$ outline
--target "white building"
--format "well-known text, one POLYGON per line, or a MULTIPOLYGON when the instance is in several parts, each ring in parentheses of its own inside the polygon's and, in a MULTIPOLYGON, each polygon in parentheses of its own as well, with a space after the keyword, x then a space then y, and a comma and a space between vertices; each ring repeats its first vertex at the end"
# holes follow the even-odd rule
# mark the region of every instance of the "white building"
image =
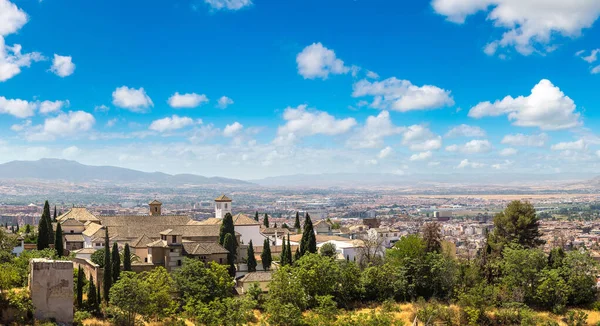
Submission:
POLYGON ((227 213, 231 214, 232 210, 232 204, 231 206, 232 200, 223 194, 215 199, 215 218, 220 219, 222 219, 227 213))

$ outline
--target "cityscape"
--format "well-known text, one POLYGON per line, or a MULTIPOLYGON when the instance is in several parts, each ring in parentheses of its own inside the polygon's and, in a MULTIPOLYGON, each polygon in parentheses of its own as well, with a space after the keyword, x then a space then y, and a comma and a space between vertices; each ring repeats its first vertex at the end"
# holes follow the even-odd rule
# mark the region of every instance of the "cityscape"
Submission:
POLYGON ((0 0, 0 325, 17 326, 240 326, 435 326, 569 326, 600 325, 600 115, 599 104, 600 0, 283 0, 61 1, 51 0, 0 0))

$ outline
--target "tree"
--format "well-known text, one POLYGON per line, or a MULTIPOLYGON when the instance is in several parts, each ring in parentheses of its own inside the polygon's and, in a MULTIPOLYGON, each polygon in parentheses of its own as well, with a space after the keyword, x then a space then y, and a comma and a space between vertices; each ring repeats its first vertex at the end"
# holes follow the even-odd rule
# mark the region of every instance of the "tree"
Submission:
POLYGON ((269 228, 269 223, 268 214, 266 213, 265 212, 264 217, 263 223, 266 228, 269 228))
POLYGON ((58 257, 60 257, 64 256, 64 252, 63 237, 62 228, 60 223, 57 223, 55 238, 54 247, 57 253, 58 257))
POLYGON ((226 235, 229 234, 232 236, 233 242, 233 250, 232 252, 234 259, 237 255, 237 242, 235 236, 235 232, 233 218, 231 214, 227 213, 223 219, 222 224, 220 230, 219 240, 219 244, 223 246, 227 249, 224 244, 226 235))
POLYGON ((297 247, 294 255, 294 261, 296 261, 300 259, 301 257, 300 251, 299 247, 297 247))
POLYGON ((54 207, 53 218, 53 222, 57 222, 57 213, 56 204, 54 207))
POLYGON ((134 272, 124 272, 119 280, 112 287, 110 295, 110 304, 123 311, 124 315, 123 323, 126 325, 134 326, 136 321, 136 316, 139 314, 144 314, 149 305, 151 292, 149 287, 143 281, 138 278, 134 272))
POLYGON ((257 210, 255 213, 255 218, 254 216, 255 221, 259 222, 259 214, 257 210))
POLYGON ((105 233, 104 250, 105 248, 104 257, 103 282, 103 296, 104 300, 108 303, 110 299, 110 289, 112 285, 112 270, 111 257, 109 239, 109 235, 108 228, 106 228, 105 233))
POLYGON ((103 248, 95 251, 91 256, 91 261, 99 266, 99 268, 104 268, 105 264, 104 265, 105 251, 106 251, 105 248, 103 248))
POLYGON ((287 249, 286 256, 287 264, 291 265, 293 262, 292 251, 290 241, 290 236, 288 233, 287 245, 287 249))
POLYGON ((52 226, 52 222, 50 213, 50 209, 48 201, 46 200, 44 205, 43 216, 42 214, 42 219, 44 219, 47 225, 48 239, 48 244, 53 244, 55 240, 54 239, 54 231, 52 226))
POLYGON ((565 258, 565 253, 562 247, 554 247, 550 252, 548 258, 548 266, 553 269, 559 268, 562 267, 563 263, 563 259, 565 258))
POLYGON ((186 258, 182 267, 173 273, 173 277, 183 303, 194 300, 207 303, 218 298, 223 298, 231 296, 235 284, 233 278, 228 275, 228 271, 225 266, 212 262, 206 264, 199 260, 195 260, 186 258))
POLYGON ((288 227, 287 223, 283 223, 282 226, 282 228, 287 229, 289 229, 289 225, 288 227))
POLYGON ((48 248, 49 248, 48 227, 48 225, 44 217, 44 215, 43 214, 39 221, 38 228, 37 246, 37 250, 42 250, 48 248))
POLYGON ((112 256, 111 260, 112 266, 112 275, 113 283, 118 281, 119 277, 120 277, 121 269, 120 257, 117 243, 115 242, 113 245, 112 252, 112 256))
POLYGON ((383 259, 384 253, 384 248, 383 243, 384 239, 382 237, 378 237, 376 233, 371 233, 373 234, 368 234, 366 238, 362 239, 361 246, 358 248, 357 253, 358 259, 359 265, 364 268, 370 265, 376 265, 381 264, 383 259))
POLYGON ((299 216, 299 212, 296 212, 295 222, 294 224, 294 228, 298 230, 298 232, 301 228, 299 216))
POLYGON ((225 239, 223 246, 227 251, 228 249, 227 260, 229 267, 228 265, 228 270, 231 277, 235 277, 236 273, 235 264, 235 257, 234 253, 235 247, 235 241, 232 235, 230 234, 226 234, 225 239))
POLYGON ((336 249, 337 251, 335 244, 331 243, 326 243, 322 245, 320 249, 320 253, 321 255, 326 257, 335 258, 337 254, 336 249))
POLYGON ((176 312, 178 305, 173 299, 172 293, 175 291, 175 283, 171 276, 164 267, 160 266, 149 271, 137 275, 143 282, 142 284, 148 287, 150 292, 148 305, 145 311, 146 315, 158 320, 171 316, 176 312))
POLYGON ((77 272, 76 291, 76 297, 77 307, 79 308, 83 307, 83 294, 84 280, 84 276, 83 269, 80 267, 77 272))
POLYGON ((278 226, 276 222, 275 222, 273 226, 273 228, 278 228, 278 226))
POLYGON ((125 244, 124 250, 123 253, 123 270, 126 271, 131 271, 131 254, 129 244, 125 244))
POLYGON ((546 269, 541 272, 540 283, 536 290, 536 300, 544 307, 551 310, 556 313, 561 314, 564 312, 571 290, 565 281, 559 274, 558 270, 554 269, 550 270, 546 269))
POLYGON ((272 263, 272 259, 270 247, 270 243, 268 239, 265 239, 263 245, 263 251, 261 254, 261 259, 263 268, 265 271, 270 269, 272 263))
POLYGON ((287 257, 286 259, 287 253, 287 251, 285 237, 284 235, 282 242, 282 251, 280 255, 280 266, 283 266, 287 265, 287 257))
POLYGON ((27 224, 25 226, 25 233, 27 234, 31 233, 31 225, 27 224))
POLYGON ((249 273, 250 272, 256 272, 256 269, 257 263, 253 246, 252 240, 250 240, 250 241, 247 252, 248 257, 247 264, 249 273))
POLYGON ((502 252, 502 249, 508 244, 514 242, 526 248, 534 248, 544 243, 544 241, 540 239, 541 235, 539 231, 539 221, 536 215, 535 209, 530 202, 512 201, 503 212, 498 213, 494 219, 494 228, 491 239, 493 243, 493 248, 498 252, 502 252))
POLYGON ((98 313, 99 311, 99 304, 96 285, 95 287, 94 282, 92 275, 90 275, 88 286, 87 298, 86 305, 88 310, 93 313, 98 313))
POLYGON ((316 242, 316 238, 312 222, 308 213, 306 215, 303 232, 300 244, 300 251, 301 257, 307 253, 317 253, 316 242))
POLYGON ((442 242, 441 228, 440 224, 435 222, 431 222, 433 223, 428 223, 424 224, 422 231, 423 236, 423 240, 425 243, 425 248, 426 252, 437 252, 437 253, 441 252, 441 240, 442 242))

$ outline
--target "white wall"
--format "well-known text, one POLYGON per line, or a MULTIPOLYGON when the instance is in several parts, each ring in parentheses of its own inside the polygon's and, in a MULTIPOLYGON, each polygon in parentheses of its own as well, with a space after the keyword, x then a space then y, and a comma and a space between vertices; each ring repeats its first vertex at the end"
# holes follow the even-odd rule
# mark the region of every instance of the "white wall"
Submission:
POLYGON ((240 241, 244 244, 248 245, 251 239, 254 246, 262 246, 266 237, 260 233, 260 225, 250 225, 248 226, 235 226, 235 232, 241 233, 240 241))

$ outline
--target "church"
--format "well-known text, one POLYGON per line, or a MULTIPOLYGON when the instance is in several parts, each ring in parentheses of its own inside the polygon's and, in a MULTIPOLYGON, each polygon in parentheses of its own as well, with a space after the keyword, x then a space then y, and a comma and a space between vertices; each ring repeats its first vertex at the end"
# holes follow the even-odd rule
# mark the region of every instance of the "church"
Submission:
MULTIPOLYGON (((163 266, 169 271, 176 269, 181 266, 184 257, 199 259, 205 262, 213 261, 222 264, 226 262, 228 251, 219 244, 219 233, 223 217, 227 214, 232 214, 232 200, 224 194, 215 199, 215 217, 202 221, 196 221, 185 215, 168 215, 162 214, 162 203, 157 200, 148 203, 148 215, 95 215, 83 207, 74 207, 57 218, 63 231, 65 249, 70 252, 74 252, 77 257, 89 259, 92 253, 104 247, 105 236, 108 231, 110 245, 116 242, 121 249, 128 243, 132 251, 139 259, 139 264, 163 266)), ((266 237, 260 232, 260 224, 253 219, 243 214, 235 214, 233 218, 237 241, 240 243, 238 257, 242 257, 243 251, 251 240, 255 244, 262 244, 266 237)))

